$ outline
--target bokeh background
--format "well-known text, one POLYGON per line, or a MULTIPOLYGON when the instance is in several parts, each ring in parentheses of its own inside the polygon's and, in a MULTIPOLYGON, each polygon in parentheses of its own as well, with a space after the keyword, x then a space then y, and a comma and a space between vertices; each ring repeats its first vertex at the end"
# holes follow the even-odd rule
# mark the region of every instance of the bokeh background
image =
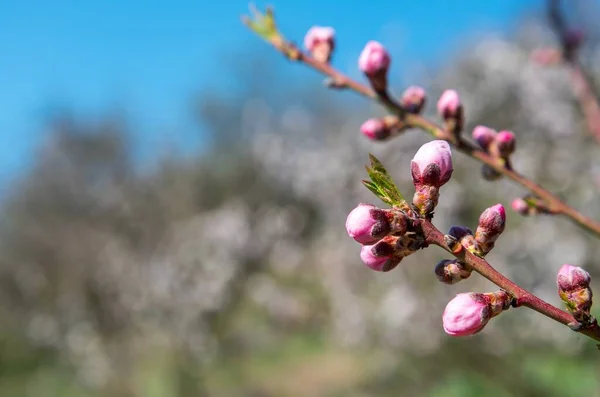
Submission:
MULTIPOLYGON (((454 339, 443 333, 440 316, 447 301, 460 291, 491 291, 495 287, 476 275, 456 286, 440 285, 431 271, 445 253, 434 247, 407 258, 396 270, 382 275, 361 265, 358 245, 345 235, 344 217, 359 202, 378 203, 361 184, 369 151, 380 157, 407 196, 413 194, 408 167, 413 154, 430 137, 415 130, 384 144, 371 143, 359 134, 360 123, 382 111, 353 93, 328 91, 317 74, 285 60, 239 24, 239 16, 247 11, 246 1, 16 2, 0 1, 0 368, 0 396, 84 396, 145 397, 194 396, 305 397, 430 396, 600 396, 600 353, 592 342, 543 317, 523 309, 506 312, 474 337, 454 339)), ((600 218, 600 148, 588 134, 565 67, 541 67, 530 62, 531 50, 558 43, 546 21, 546 1, 524 0, 402 2, 374 0, 367 3, 307 0, 302 2, 275 2, 279 25, 286 36, 299 42, 312 24, 334 26, 339 42, 333 65, 360 79, 355 60, 368 39, 380 40, 392 51, 392 83, 396 94, 409 84, 426 86, 430 100, 426 113, 435 119, 433 104, 444 88, 457 88, 465 104, 468 131, 478 124, 515 131, 519 141, 514 166, 596 220, 600 218)), ((509 211, 507 228, 488 260, 531 291, 558 305, 554 277, 563 262, 583 266, 596 278, 600 277, 599 242, 561 217, 522 218, 509 211)), ((434 223, 444 231, 455 223, 474 227, 481 210, 498 202, 506 205, 525 192, 510 181, 486 182, 480 178, 480 165, 457 152, 453 179, 443 188, 434 223)), ((563 1, 569 23, 588 35, 580 55, 592 77, 600 77, 599 31, 600 3, 594 0, 563 1)))

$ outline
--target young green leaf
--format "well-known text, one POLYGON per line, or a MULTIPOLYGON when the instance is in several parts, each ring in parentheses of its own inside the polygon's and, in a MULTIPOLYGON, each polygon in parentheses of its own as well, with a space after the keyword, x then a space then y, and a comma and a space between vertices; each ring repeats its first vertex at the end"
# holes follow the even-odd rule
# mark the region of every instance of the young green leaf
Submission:
POLYGON ((374 156, 374 155, 369 154, 371 165, 370 167, 366 167, 367 173, 372 181, 363 181, 366 187, 374 193, 379 198, 386 203, 392 206, 405 206, 406 202, 390 175, 380 161, 374 156))

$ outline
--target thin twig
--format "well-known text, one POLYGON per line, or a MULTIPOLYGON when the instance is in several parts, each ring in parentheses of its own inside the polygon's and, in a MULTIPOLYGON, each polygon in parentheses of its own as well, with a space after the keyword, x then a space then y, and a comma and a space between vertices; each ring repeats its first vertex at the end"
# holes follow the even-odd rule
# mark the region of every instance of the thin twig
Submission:
POLYGON ((290 59, 304 63, 313 69, 328 77, 335 82, 338 88, 346 88, 380 103, 403 120, 407 126, 421 129, 429 133, 437 139, 442 139, 447 141, 457 149, 469 156, 487 165, 503 175, 519 184, 544 201, 548 209, 551 213, 563 215, 579 226, 600 237, 600 223, 589 218, 565 203, 549 191, 512 169, 507 168, 503 162, 499 162, 497 158, 493 157, 463 138, 459 138, 458 143, 441 127, 421 116, 405 112, 403 108, 386 93, 377 93, 369 87, 352 79, 326 63, 320 62, 300 50, 292 44, 280 39, 276 40, 268 40, 274 47, 285 55, 294 54, 290 59))
POLYGON ((568 67, 571 75, 571 84, 573 92, 577 100, 584 115, 589 132, 593 135, 596 140, 600 143, 600 99, 595 91, 590 77, 586 72, 577 56, 580 43, 573 43, 573 38, 568 36, 573 32, 570 32, 563 14, 561 10, 559 0, 548 0, 548 18, 555 33, 561 42, 563 63, 568 67))
MULTIPOLYGON (((443 233, 433 225, 430 221, 423 219, 421 222, 421 226, 426 242, 431 245, 437 245, 465 263, 472 269, 496 285, 512 295, 515 299, 516 306, 524 306, 534 310, 554 320, 567 326, 571 326, 578 323, 576 319, 570 314, 550 304, 534 295, 507 278, 490 265, 486 260, 475 255, 465 249, 454 251, 446 244, 443 233)), ((600 326, 595 322, 576 331, 579 332, 597 341, 600 341, 600 326)))

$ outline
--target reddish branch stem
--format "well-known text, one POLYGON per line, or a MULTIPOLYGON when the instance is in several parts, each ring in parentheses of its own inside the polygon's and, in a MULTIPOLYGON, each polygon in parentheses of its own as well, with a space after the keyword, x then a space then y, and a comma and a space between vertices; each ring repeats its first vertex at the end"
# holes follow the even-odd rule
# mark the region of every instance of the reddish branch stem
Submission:
MULTIPOLYGON (((465 263, 475 271, 496 285, 514 296, 515 300, 517 306, 525 306, 534 310, 552 319, 565 325, 573 324, 577 324, 575 318, 570 314, 544 301, 521 287, 503 275, 495 269, 484 259, 474 255, 466 249, 462 249, 458 252, 452 251, 446 244, 444 238, 444 234, 440 231, 430 222, 426 220, 422 220, 421 225, 426 242, 432 245, 436 245, 444 249, 465 263)), ((600 342, 600 328, 596 322, 592 325, 577 331, 595 340, 600 342)))
POLYGON ((590 78, 582 66, 577 56, 580 43, 575 44, 570 41, 569 36, 570 32, 560 8, 560 0, 550 0, 548 6, 550 26, 551 25, 562 44, 562 59, 564 63, 569 69, 571 76, 571 83, 573 92, 580 106, 585 118, 588 130, 594 137, 599 144, 600 142, 600 102, 598 96, 593 89, 593 85, 590 78))
POLYGON ((597 97, 592 89, 591 84, 586 73, 579 62, 575 60, 566 61, 570 69, 573 92, 578 101, 584 115, 588 129, 595 138, 598 143, 600 143, 600 108, 597 97))
POLYGON ((565 203, 549 191, 514 170, 508 168, 494 157, 488 154, 463 138, 456 142, 441 127, 421 116, 406 113, 399 104, 386 93, 377 93, 368 86, 355 81, 328 64, 317 61, 309 55, 301 51, 291 44, 281 40, 274 40, 269 42, 277 49, 288 57, 293 54, 292 59, 300 61, 333 80, 337 87, 350 89, 366 97, 379 102, 391 112, 397 115, 408 126, 422 129, 437 138, 446 140, 458 150, 475 159, 489 166, 506 177, 511 179, 525 188, 545 202, 549 212, 565 216, 576 224, 600 237, 600 223, 589 218, 565 203))

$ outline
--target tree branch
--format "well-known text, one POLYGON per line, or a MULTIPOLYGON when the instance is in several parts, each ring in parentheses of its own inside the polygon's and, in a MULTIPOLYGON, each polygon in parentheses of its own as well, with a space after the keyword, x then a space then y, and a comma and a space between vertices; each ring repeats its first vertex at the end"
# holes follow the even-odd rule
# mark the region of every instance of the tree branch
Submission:
POLYGON ((292 60, 302 62, 313 69, 330 78, 337 88, 346 88, 380 103, 390 112, 396 115, 409 127, 418 128, 427 132, 437 139, 442 139, 447 141, 457 149, 467 155, 489 166, 501 174, 519 184, 544 201, 550 213, 563 215, 579 226, 600 237, 600 223, 587 217, 562 201, 556 196, 533 181, 513 170, 508 168, 496 159, 463 138, 455 139, 442 128, 433 122, 421 116, 407 113, 387 92, 377 93, 369 87, 350 78, 333 67, 329 64, 318 61, 289 42, 284 40, 278 35, 273 39, 266 40, 283 54, 292 60))
MULTIPOLYGON (((467 250, 461 247, 459 251, 453 250, 446 244, 443 233, 438 229, 428 220, 421 219, 421 226, 426 242, 431 245, 437 245, 465 263, 472 269, 496 285, 512 295, 515 299, 515 307, 524 306, 534 310, 566 326, 570 326, 578 323, 576 319, 570 314, 544 301, 521 287, 503 275, 495 269, 484 259, 476 256, 467 250)), ((600 341, 600 328, 596 322, 589 326, 582 328, 576 331, 581 333, 597 341, 600 341)))
POLYGON ((580 44, 573 42, 575 38, 571 37, 575 32, 570 31, 560 8, 560 0, 548 0, 548 17, 551 26, 561 42, 563 63, 568 67, 570 72, 572 89, 583 113, 589 131, 600 144, 600 100, 594 91, 590 76, 586 72, 578 58, 577 54, 580 44))

